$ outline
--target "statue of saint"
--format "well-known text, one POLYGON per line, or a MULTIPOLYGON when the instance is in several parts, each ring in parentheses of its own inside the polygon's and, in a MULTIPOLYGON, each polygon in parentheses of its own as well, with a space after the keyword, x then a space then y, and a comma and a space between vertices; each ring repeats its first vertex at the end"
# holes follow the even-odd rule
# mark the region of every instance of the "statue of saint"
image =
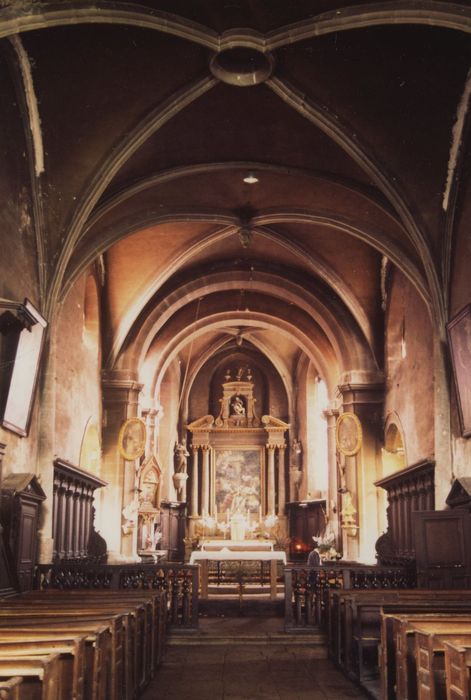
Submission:
POLYGON ((186 473, 187 469, 187 458, 189 454, 184 443, 176 443, 174 451, 174 473, 186 473))
POLYGON ((242 400, 240 396, 235 396, 231 404, 231 415, 238 417, 242 417, 245 416, 245 407, 242 400))

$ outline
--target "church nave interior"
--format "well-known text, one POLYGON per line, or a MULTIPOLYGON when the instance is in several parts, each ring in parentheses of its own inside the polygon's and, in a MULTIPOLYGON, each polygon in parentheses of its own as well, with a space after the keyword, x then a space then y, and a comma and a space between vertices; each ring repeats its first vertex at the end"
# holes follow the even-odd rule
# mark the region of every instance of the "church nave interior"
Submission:
POLYGON ((205 647, 203 630, 233 617, 234 629, 223 638, 258 645, 257 624, 274 625, 286 642, 286 657, 262 635, 258 668, 263 678, 279 661, 306 671, 293 697, 322 697, 329 692, 314 676, 316 658, 323 660, 325 679, 338 672, 343 691, 385 698, 469 698, 471 617, 471 338, 470 5, 448 0, 240 0, 44 1, 0 1, 0 598, 0 698, 146 698, 159 691, 158 678, 178 673, 178 659, 198 658, 191 639, 205 647), (252 641, 240 631, 244 620, 254 619, 252 641))

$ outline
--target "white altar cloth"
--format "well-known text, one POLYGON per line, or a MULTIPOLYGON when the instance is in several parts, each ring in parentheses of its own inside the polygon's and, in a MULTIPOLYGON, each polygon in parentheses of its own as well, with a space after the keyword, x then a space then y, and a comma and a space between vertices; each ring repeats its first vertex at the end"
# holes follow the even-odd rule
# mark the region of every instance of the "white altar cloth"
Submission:
POLYGON ((223 549, 227 549, 233 551, 273 551, 274 542, 271 540, 259 540, 256 539, 252 540, 204 540, 201 546, 201 551, 218 551, 223 549))
POLYGON ((189 564, 194 564, 200 561, 245 561, 249 560, 262 561, 281 561, 285 566, 287 561, 285 552, 279 551, 232 551, 226 548, 216 551, 192 551, 189 564))

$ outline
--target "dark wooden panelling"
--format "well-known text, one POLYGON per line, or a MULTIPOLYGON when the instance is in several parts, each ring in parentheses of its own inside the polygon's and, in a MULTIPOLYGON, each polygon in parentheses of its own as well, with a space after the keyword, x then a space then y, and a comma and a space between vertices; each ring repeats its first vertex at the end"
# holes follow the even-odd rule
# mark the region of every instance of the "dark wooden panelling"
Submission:
POLYGON ((387 516, 388 526, 387 533, 380 538, 377 543, 377 554, 379 563, 386 565, 412 562, 415 558, 415 548, 412 521, 413 513, 420 511, 429 511, 434 509, 434 462, 426 460, 411 466, 376 482, 375 485, 386 490, 388 501, 387 516))

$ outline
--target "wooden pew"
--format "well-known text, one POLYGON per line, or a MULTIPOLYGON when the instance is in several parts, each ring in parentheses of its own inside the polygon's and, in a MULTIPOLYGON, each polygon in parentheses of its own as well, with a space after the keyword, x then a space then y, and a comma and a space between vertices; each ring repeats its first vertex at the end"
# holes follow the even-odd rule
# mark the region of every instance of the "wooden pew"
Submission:
MULTIPOLYGON (((85 639, 85 661, 86 671, 84 679, 84 700, 106 700, 112 696, 111 689, 111 643, 112 639, 110 626, 91 622, 68 622, 66 627, 63 623, 49 622, 47 626, 43 626, 39 623, 35 626, 18 626, 16 621, 11 621, 8 628, 1 627, 2 621, 0 619, 0 639, 12 641, 27 639, 46 639, 54 635, 67 637, 73 634, 83 635, 85 639)), ((20 618, 19 625, 24 625, 24 619, 20 618)))
MULTIPOLYGON (((390 606, 385 606, 381 614, 381 633, 380 656, 381 680, 381 697, 390 700, 395 700, 398 691, 397 686, 399 682, 400 693, 406 694, 408 685, 407 678, 412 678, 411 682, 415 684, 415 670, 411 671, 408 677, 408 655, 415 655, 415 632, 417 627, 422 624, 426 625, 430 624, 438 629, 439 621, 448 624, 456 623, 459 628, 468 625, 471 620, 471 606, 465 605, 452 608, 448 601, 436 601, 433 605, 421 606, 417 605, 410 611, 406 612, 406 607, 399 608, 393 611, 390 606)), ((409 663, 413 668, 415 661, 415 656, 409 663)))
POLYGON ((59 654, 59 698, 69 698, 73 700, 83 700, 83 692, 85 669, 85 637, 81 636, 49 635, 49 638, 40 638, 36 635, 10 641, 3 639, 0 632, 0 659, 7 659, 29 656, 44 655, 50 653, 59 654))
POLYGON ((342 667, 349 676, 362 683, 369 680, 379 678, 379 649, 381 638, 381 609, 393 612, 435 612, 448 611, 453 613, 466 612, 471 613, 471 591, 437 591, 413 589, 414 590, 396 591, 359 591, 346 595, 343 628, 340 638, 344 647, 342 667))
POLYGON ((0 700, 23 700, 21 693, 21 685, 23 682, 23 678, 18 676, 13 677, 5 680, 0 680, 0 700))
POLYGON ((130 689, 126 696, 132 697, 136 689, 142 689, 150 679, 148 658, 150 661, 152 640, 151 630, 152 620, 152 603, 149 597, 142 602, 130 601, 126 603, 108 598, 94 598, 92 592, 86 594, 85 592, 73 599, 68 596, 45 596, 42 591, 35 594, 9 599, 6 603, 6 607, 11 610, 27 608, 37 610, 41 609, 45 611, 75 611, 80 608, 82 612, 120 614, 125 617, 125 650, 124 659, 125 681, 126 687, 130 689))
POLYGON ((441 620, 438 627, 433 632, 422 630, 422 624, 418 628, 416 634, 416 667, 417 699, 422 700, 446 700, 446 690, 450 680, 445 674, 444 641, 450 641, 454 644, 471 644, 471 618, 467 625, 462 625, 463 629, 451 630, 451 626, 445 632, 441 630, 441 620))
MULTIPOLYGON (((439 633, 448 633, 453 634, 462 633, 471 630, 471 615, 452 615, 437 613, 425 617, 418 615, 407 615, 392 617, 393 633, 395 641, 395 697, 400 697, 406 700, 416 699, 418 695, 417 686, 420 661, 417 657, 416 635, 420 632, 429 633, 433 636, 439 633)), ((423 681, 425 681, 423 688, 424 694, 428 685, 424 667, 423 681)), ((392 675, 393 661, 389 656, 387 663, 392 675)), ((433 657, 433 648, 431 656, 433 657)))
POLYGON ((467 643, 459 643, 449 640, 444 640, 443 644, 445 656, 445 670, 447 681, 447 700, 470 700, 471 696, 471 644, 467 643))
POLYGON ((20 700, 63 700, 58 696, 59 680, 59 655, 55 654, 49 654, 44 656, 40 656, 5 659, 0 658, 0 679, 10 679, 13 677, 21 676, 23 681, 19 686, 19 690, 20 700))
POLYGON ((61 590, 49 589, 41 592, 36 591, 23 594, 21 598, 30 598, 37 599, 38 595, 48 599, 73 600, 104 600, 111 599, 115 604, 117 599, 122 605, 129 601, 150 603, 151 609, 151 617, 149 624, 151 635, 151 653, 146 661, 149 667, 150 677, 154 675, 163 658, 166 639, 167 617, 167 597, 165 591, 147 590, 120 590, 118 595, 116 591, 95 589, 89 590, 61 590))
POLYGON ((109 697, 113 700, 132 700, 134 693, 134 688, 124 671, 127 665, 126 660, 128 625, 128 616, 123 614, 112 614, 105 612, 100 613, 86 610, 66 610, 62 609, 54 610, 39 610, 32 607, 27 609, 17 607, 6 610, 4 604, 0 608, 0 627, 22 627, 36 625, 58 628, 59 627, 77 630, 76 624, 89 623, 95 623, 96 628, 104 624, 110 628, 111 652, 110 675, 110 688, 109 697))

